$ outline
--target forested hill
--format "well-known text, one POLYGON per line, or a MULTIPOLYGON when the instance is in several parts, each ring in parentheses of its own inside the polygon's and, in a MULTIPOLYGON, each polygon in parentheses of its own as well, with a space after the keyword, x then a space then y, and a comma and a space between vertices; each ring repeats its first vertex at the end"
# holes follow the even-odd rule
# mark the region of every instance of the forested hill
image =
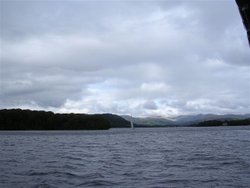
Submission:
POLYGON ((100 115, 73 114, 56 114, 52 112, 40 111, 25 110, 17 109, 12 109, 8 110, 4 109, 5 110, 0 110, 0 130, 98 130, 109 129, 111 126, 109 121, 100 115))
POLYGON ((112 128, 123 128, 132 126, 130 124, 130 122, 119 116, 114 114, 101 114, 101 116, 109 121, 112 128))
POLYGON ((250 118, 245 118, 247 119, 233 120, 224 120, 226 121, 218 120, 214 120, 204 121, 197 124, 191 125, 194 126, 202 127, 217 126, 244 126, 248 125, 249 127, 250 123, 250 118))

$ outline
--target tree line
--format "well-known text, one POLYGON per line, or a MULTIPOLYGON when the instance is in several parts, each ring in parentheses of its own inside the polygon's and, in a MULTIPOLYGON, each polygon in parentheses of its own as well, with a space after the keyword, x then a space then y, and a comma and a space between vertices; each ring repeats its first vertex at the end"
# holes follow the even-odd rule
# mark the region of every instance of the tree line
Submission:
POLYGON ((17 109, 4 109, 0 111, 0 130, 101 130, 110 128, 110 122, 106 119, 99 115, 76 114, 70 113, 72 114, 62 114, 50 112, 42 111, 37 111, 17 109))
POLYGON ((205 121, 201 122, 196 125, 193 126, 202 126, 200 127, 205 126, 237 126, 250 125, 250 118, 246 118, 248 119, 232 120, 213 120, 205 121))

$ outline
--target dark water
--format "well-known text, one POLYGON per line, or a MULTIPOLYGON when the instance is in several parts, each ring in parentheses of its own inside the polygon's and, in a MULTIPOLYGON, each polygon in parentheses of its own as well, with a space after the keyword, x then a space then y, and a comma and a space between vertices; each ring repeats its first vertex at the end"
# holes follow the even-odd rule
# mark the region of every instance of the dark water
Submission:
POLYGON ((208 187, 217 187, 221 188, 226 187, 250 187, 250 127, 214 127, 212 128, 176 128, 136 129, 132 130, 128 129, 114 129, 106 131, 69 131, 49 132, 45 131, 37 132, 0 132, 0 187, 60 187, 130 187, 197 187, 201 188, 208 187))

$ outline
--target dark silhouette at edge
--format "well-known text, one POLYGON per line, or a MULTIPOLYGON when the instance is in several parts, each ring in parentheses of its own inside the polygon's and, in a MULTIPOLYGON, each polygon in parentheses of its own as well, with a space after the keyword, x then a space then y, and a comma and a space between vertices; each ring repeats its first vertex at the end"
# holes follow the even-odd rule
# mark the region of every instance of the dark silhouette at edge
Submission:
POLYGON ((244 25, 247 32, 248 39, 249 45, 250 47, 250 1, 248 0, 236 0, 236 2, 238 6, 241 17, 244 25))

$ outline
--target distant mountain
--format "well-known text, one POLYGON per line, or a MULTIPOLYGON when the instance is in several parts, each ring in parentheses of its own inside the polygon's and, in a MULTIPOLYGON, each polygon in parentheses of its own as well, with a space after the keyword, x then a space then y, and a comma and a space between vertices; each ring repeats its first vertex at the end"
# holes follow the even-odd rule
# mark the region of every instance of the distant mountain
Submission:
POLYGON ((210 114, 199 114, 197 115, 185 115, 179 116, 175 118, 175 124, 180 125, 198 124, 199 123, 204 121, 219 120, 221 121, 226 120, 240 120, 250 118, 250 114, 237 115, 233 114, 220 115, 210 114))
POLYGON ((169 120, 161 117, 148 117, 144 118, 134 117, 126 115, 122 115, 121 117, 122 117, 128 121, 133 121, 133 123, 134 123, 138 126, 170 126, 174 125, 174 121, 169 120))
POLYGON ((220 121, 238 120, 242 120, 250 118, 250 114, 237 115, 233 114, 220 115, 212 114, 198 114, 196 115, 186 115, 178 116, 173 120, 172 118, 171 120, 166 118, 158 117, 144 117, 146 118, 133 117, 126 115, 122 115, 123 118, 130 122, 131 120, 138 126, 184 126, 198 124, 202 122, 209 121, 217 120, 220 121))

